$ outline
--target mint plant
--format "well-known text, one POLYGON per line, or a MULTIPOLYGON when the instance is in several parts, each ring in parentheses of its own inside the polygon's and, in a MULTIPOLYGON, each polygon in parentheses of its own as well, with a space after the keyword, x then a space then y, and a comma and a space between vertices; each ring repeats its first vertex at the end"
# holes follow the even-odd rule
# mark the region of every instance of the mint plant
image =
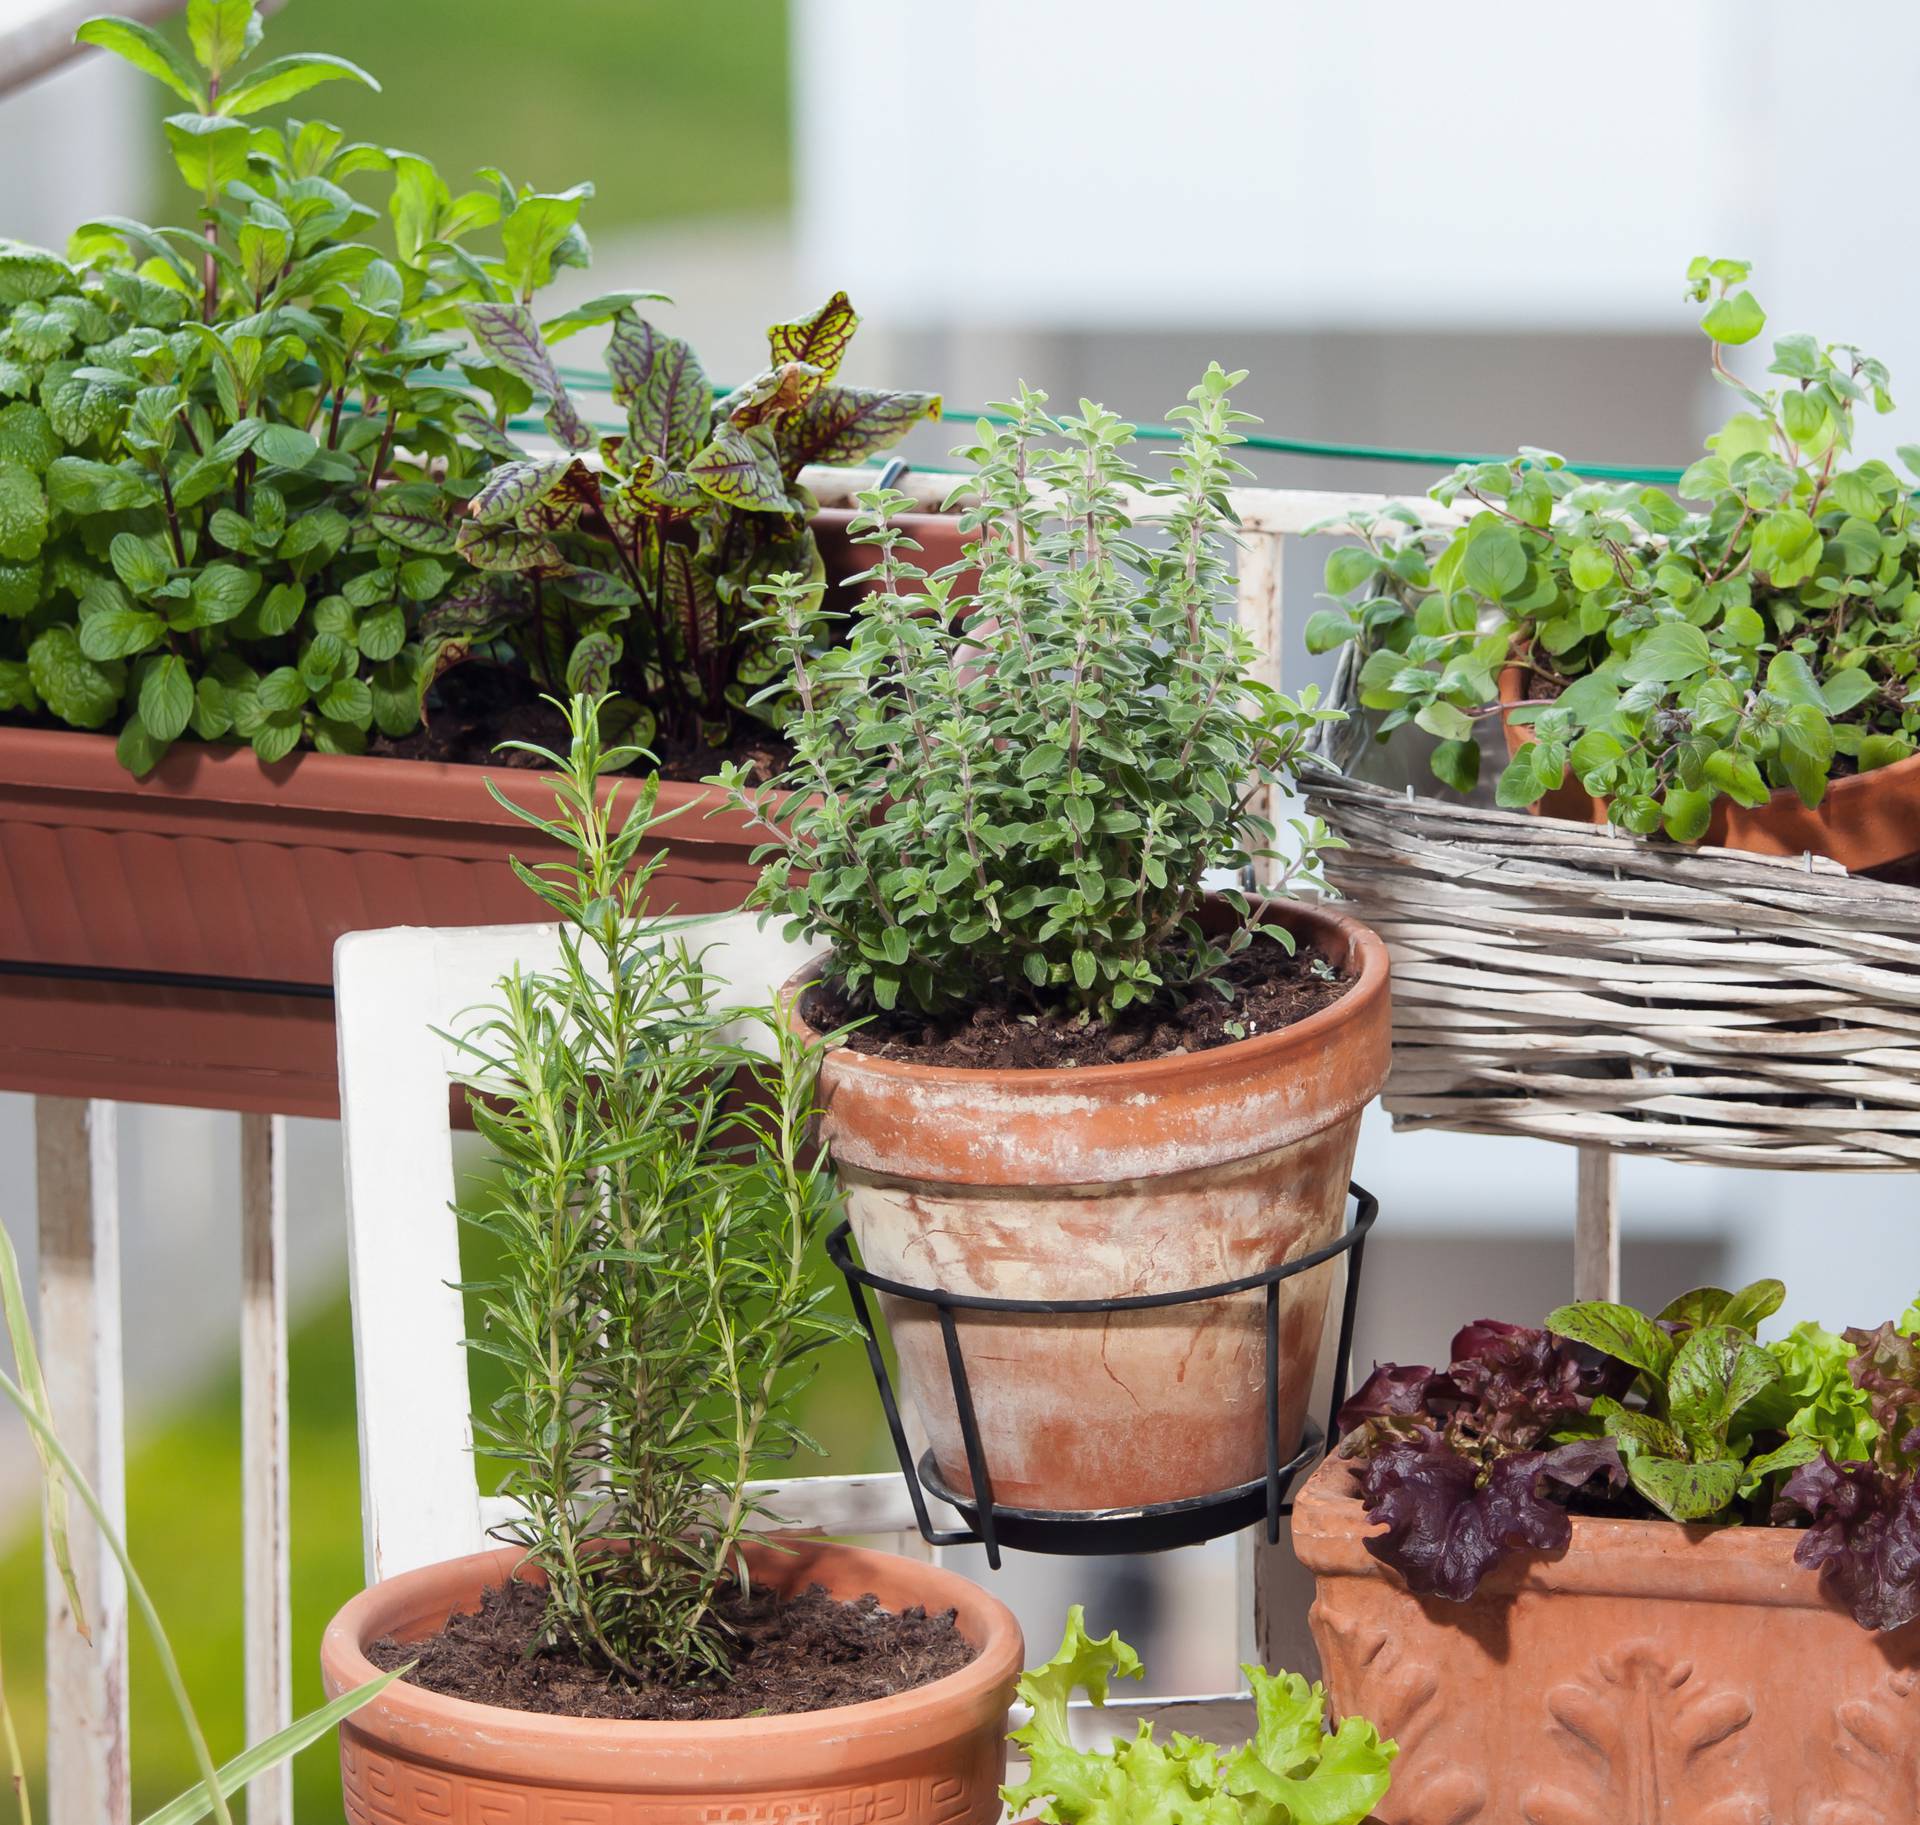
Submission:
POLYGON ((1098 1640, 1087 1635, 1082 1606, 1070 1607, 1062 1646, 1046 1664, 1022 1674, 1017 1697, 1031 1709, 1031 1720, 1011 1734, 1030 1765, 1027 1780, 1001 1789, 1008 1816, 1036 1818, 1048 1825, 1362 1825, 1388 1791, 1398 1746, 1363 1718, 1345 1717, 1328 1730, 1326 1688, 1290 1673, 1273 1674, 1253 1663, 1241 1668, 1255 1701, 1257 1724, 1254 1739, 1231 1750, 1178 1732, 1162 1743, 1149 1723, 1102 1751, 1080 1750, 1069 1732, 1068 1708, 1076 1690, 1103 1706, 1112 1678, 1142 1678, 1139 1656, 1114 1633, 1098 1640))
POLYGON ((637 315, 632 299, 607 299, 539 328, 523 306, 475 303, 465 313, 479 347, 546 407, 549 429, 569 452, 594 442, 553 364, 548 345, 593 320, 611 324, 606 361, 628 429, 600 441, 598 468, 572 455, 528 459, 509 443, 497 446, 508 459, 475 496, 459 533, 458 552, 488 578, 462 593, 473 619, 447 634, 440 655, 473 654, 487 642, 504 643, 537 684, 551 691, 617 690, 634 739, 724 747, 761 718, 778 721, 778 700, 760 694, 775 665, 755 591, 775 573, 797 573, 817 596, 823 572, 808 522, 817 505, 799 480, 807 464, 854 464, 893 446, 917 421, 939 415, 938 395, 855 388, 836 379, 859 319, 842 292, 809 316, 769 328, 769 368, 730 394, 716 398, 693 348, 637 315))
POLYGON ((132 20, 96 18, 78 36, 133 62, 188 105, 163 123, 174 161, 200 205, 193 228, 102 217, 75 233, 67 258, 6 243, 0 255, 0 503, 0 708, 118 732, 122 760, 145 773, 178 738, 246 741, 268 762, 304 743, 342 753, 415 729, 442 639, 472 613, 451 586, 465 573, 452 558, 457 510, 495 460, 498 420, 532 393, 465 338, 464 309, 533 288, 587 252, 576 223, 583 191, 546 197, 489 172, 482 187, 456 198, 424 159, 348 142, 323 121, 268 126, 254 118, 327 80, 374 81, 354 64, 318 53, 255 61, 261 23, 250 0, 192 0, 187 17, 192 58, 132 20), (347 187, 367 175, 388 179, 389 252, 363 238, 379 217, 347 187), (497 228, 499 252, 477 253, 467 240, 497 228))
MULTIPOLYGON (((1404 509, 1377 516, 1327 562, 1328 608, 1307 624, 1310 650, 1357 647, 1359 701, 1380 714, 1379 736, 1412 722, 1439 739, 1431 767, 1448 786, 1470 791, 1479 775, 1475 724, 1498 715, 1497 676, 1511 662, 1525 673, 1524 701, 1505 713, 1535 735, 1499 776, 1498 803, 1529 806, 1571 777, 1608 804, 1611 820, 1631 831, 1697 841, 1721 797, 1752 808, 1783 790, 1816 807, 1837 772, 1868 772, 1912 755, 1920 741, 1920 700, 1911 691, 1920 656, 1920 541, 1907 482, 1884 462, 1852 460, 1855 412, 1892 410, 1886 367, 1857 349, 1791 334, 1774 342, 1770 389, 1741 379, 1726 353, 1757 338, 1766 323, 1742 261, 1700 258, 1688 270, 1688 296, 1704 304, 1713 371, 1743 402, 1670 494, 1658 488, 1585 482, 1552 453, 1527 449, 1506 463, 1465 464, 1433 490, 1434 499, 1478 510, 1451 536, 1424 531, 1404 509)), ((1902 462, 1920 475, 1920 446, 1903 445, 1902 462)))
POLYGON ((1366 1547, 1418 1592, 1462 1602, 1512 1550, 1561 1551, 1570 1541, 1569 1503, 1577 1496, 1598 1511, 1699 1524, 1800 1526, 1795 1562, 1817 1572, 1863 1628, 1896 1629, 1920 1617, 1920 1301, 1880 1327, 1834 1334, 1807 1322, 1769 1343, 1756 1334, 1785 1298, 1780 1281, 1763 1279, 1739 1291, 1696 1288, 1651 1316, 1617 1302, 1578 1302, 1550 1313, 1544 1330, 1484 1319, 1458 1332, 1447 1369, 1381 1364, 1340 1412, 1341 1455, 1357 1461, 1360 1495, 1370 1518, 1385 1525, 1366 1547))
MULTIPOLYGON (((750 787, 737 766, 717 779, 767 835, 764 870, 750 902, 830 941, 826 972, 860 1005, 942 1012, 1004 996, 1023 1008, 1067 1008, 1096 1019, 1203 984, 1262 931, 1292 942, 1243 892, 1228 891, 1236 928, 1218 935, 1200 922, 1205 872, 1274 855, 1274 828, 1256 808, 1265 785, 1293 773, 1325 711, 1258 682, 1249 637, 1222 617, 1232 600, 1225 490, 1245 471, 1231 453, 1250 418, 1230 400, 1239 379, 1214 364, 1174 415, 1184 432, 1169 481, 1152 485, 1132 467, 1133 427, 1096 404, 1056 421, 1043 394, 1024 389, 964 452, 978 472, 955 492, 978 491, 963 520, 979 592, 959 594, 952 573, 925 574, 893 518, 910 504, 892 490, 863 493, 854 532, 877 549, 870 590, 843 646, 824 640, 816 592, 805 575, 781 575, 760 588, 784 674, 769 691, 793 690, 793 766, 770 786, 750 787), (1160 506, 1167 544, 1150 550, 1135 537, 1127 491, 1144 486, 1160 506)), ((1295 825, 1297 846, 1274 893, 1317 883, 1317 855, 1335 841, 1317 820, 1295 825)))
POLYGON ((477 1429, 480 1448, 507 1466, 502 1489, 526 1510, 509 1532, 547 1578, 548 1643, 570 1645, 586 1662, 632 1678, 725 1676, 730 1658, 720 1603, 736 1586, 737 1545, 758 1508, 747 1484, 809 1444, 791 1413, 818 1347, 852 1329, 828 1311, 811 1255, 837 1211, 830 1173, 808 1143, 817 1060, 772 1008, 756 1011, 777 1050, 764 1059, 728 1034, 742 1018, 692 939, 647 919, 646 890, 665 853, 638 859, 660 824, 655 777, 625 799, 609 778, 639 756, 601 741, 601 700, 577 697, 568 708, 570 752, 530 749, 555 775, 551 817, 499 800, 567 858, 514 869, 560 922, 561 963, 552 972, 503 980, 498 1002, 456 1037, 468 1063, 475 1126, 492 1148, 495 1174, 462 1216, 493 1239, 499 1268, 475 1288, 483 1323, 469 1345, 506 1365, 507 1386, 477 1429))

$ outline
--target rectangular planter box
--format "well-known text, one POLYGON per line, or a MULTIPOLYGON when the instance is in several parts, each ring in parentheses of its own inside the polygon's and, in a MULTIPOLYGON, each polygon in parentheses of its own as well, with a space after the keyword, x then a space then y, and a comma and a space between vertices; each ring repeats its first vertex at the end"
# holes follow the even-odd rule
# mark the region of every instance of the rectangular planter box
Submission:
MULTIPOLYGON (((144 780, 119 766, 110 736, 0 727, 0 1088, 315 1115, 337 1114, 330 993, 332 944, 345 931, 398 925, 445 926, 537 922, 543 909, 507 866, 510 854, 537 861, 546 840, 503 810, 485 789, 486 767, 302 753, 266 767, 247 749, 181 745, 144 780)), ((751 883, 751 838, 736 815, 706 816, 703 787, 668 782, 660 805, 683 807, 670 825, 670 861, 658 880, 657 909, 700 913, 736 907, 751 883)), ((518 801, 544 811, 551 802, 540 774, 499 768, 495 775, 518 801)))
POLYGON ((1911 1821, 1920 1807, 1920 1624, 1876 1636, 1822 1594, 1816 1574, 1793 1564, 1794 1529, 1707 1528, 1575 1516, 1564 1555, 1529 1554, 1498 1567, 1467 1604, 1417 1598, 1363 1547, 1369 1526, 1348 1464, 1332 1458, 1311 1479, 1293 1514, 1294 1551, 1317 1579, 1310 1621, 1336 1714, 1363 1713, 1400 1744, 1390 1792, 1377 1811, 1382 1825, 1862 1825, 1911 1821))

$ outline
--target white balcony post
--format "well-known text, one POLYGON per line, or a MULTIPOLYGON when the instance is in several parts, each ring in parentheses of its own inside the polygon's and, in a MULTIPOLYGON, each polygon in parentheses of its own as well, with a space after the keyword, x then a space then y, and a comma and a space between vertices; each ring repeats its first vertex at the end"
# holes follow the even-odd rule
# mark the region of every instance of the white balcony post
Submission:
MULTIPOLYGON (((124 1432, 116 1107, 110 1102, 46 1097, 35 1098, 40 1344, 54 1427, 117 1530, 125 1528, 124 1432)), ((130 1816, 127 1603, 123 1573, 87 1512, 76 1502, 70 1504, 70 1554, 90 1639, 77 1630, 66 1590, 47 1554, 48 1785, 52 1825, 124 1825, 130 1816)))

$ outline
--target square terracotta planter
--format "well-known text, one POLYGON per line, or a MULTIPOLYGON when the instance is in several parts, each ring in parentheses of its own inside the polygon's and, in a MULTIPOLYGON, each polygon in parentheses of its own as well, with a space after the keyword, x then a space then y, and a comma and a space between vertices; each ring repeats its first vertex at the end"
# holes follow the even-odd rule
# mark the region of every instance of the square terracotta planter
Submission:
MULTIPOLYGON (((303 753, 266 767, 247 749, 181 744, 145 779, 127 774, 106 735, 0 726, 0 1088, 321 1116, 337 1114, 331 998, 332 945, 345 931, 397 925, 448 926, 535 922, 541 908, 508 867, 508 856, 535 857, 544 840, 497 805, 485 788, 486 767, 303 753)), ((696 784, 666 783, 660 805, 678 806, 657 902, 661 911, 706 912, 735 908, 752 882, 752 838, 737 815, 706 816, 712 796, 696 784)), ((520 802, 541 807, 546 792, 539 774, 519 773, 506 783, 520 802)))
POLYGON ((1467 1604, 1419 1598, 1365 1550, 1368 1523, 1349 1464, 1332 1458, 1313 1476, 1294 1509, 1294 1551, 1317 1579, 1310 1621, 1336 1714, 1364 1713, 1401 1746, 1380 1822, 1388 1825, 1878 1825, 1914 1820, 1920 1801, 1920 1625, 1874 1635, 1822 1594, 1816 1574, 1793 1564, 1796 1529, 1683 1527, 1674 1523, 1573 1517, 1571 1545, 1560 1556, 1520 1555, 1496 1568, 1467 1604))

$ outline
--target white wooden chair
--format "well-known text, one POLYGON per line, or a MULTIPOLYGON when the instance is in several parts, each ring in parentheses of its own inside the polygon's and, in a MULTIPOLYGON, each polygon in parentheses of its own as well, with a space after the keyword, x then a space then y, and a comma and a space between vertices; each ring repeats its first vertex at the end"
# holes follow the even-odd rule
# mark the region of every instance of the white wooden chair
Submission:
MULTIPOLYGON (((512 968, 541 973, 559 965, 557 927, 404 928, 348 934, 336 944, 334 964, 367 1581, 482 1549, 511 1508, 479 1493, 474 1465, 458 1244, 448 1085, 460 1057, 444 1033, 464 1032, 512 968)), ((892 1474, 797 1478, 764 1486, 780 1524, 792 1530, 874 1536, 891 1549, 925 1556, 902 1476, 892 1474)), ((729 914, 675 923, 724 981, 723 1005, 763 1004, 805 961, 806 952, 761 929, 753 914, 729 914)))

